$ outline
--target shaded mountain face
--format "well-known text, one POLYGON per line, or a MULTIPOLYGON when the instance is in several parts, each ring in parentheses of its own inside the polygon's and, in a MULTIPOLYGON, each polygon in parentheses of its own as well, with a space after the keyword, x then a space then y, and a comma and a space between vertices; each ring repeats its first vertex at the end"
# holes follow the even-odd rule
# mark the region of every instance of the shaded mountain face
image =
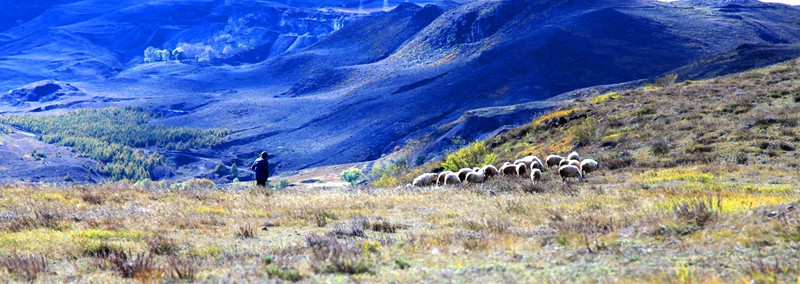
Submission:
POLYGON ((69 105, 58 101, 30 102, 23 107, 2 104, 1 111, 14 112, 48 109, 50 103, 74 108, 110 105, 142 105, 166 115, 154 123, 177 126, 230 129, 231 134, 223 145, 191 152, 206 159, 243 163, 266 148, 279 171, 374 159, 477 108, 511 105, 546 99, 576 89, 652 77, 746 44, 800 43, 800 10, 789 6, 745 1, 730 2, 682 1, 667 3, 645 0, 448 1, 424 6, 391 0, 392 11, 358 15, 344 9, 361 2, 363 10, 382 10, 383 1, 329 1, 312 8, 309 1, 181 1, 114 1, 84 1, 54 5, 32 19, 5 31, 0 38, 0 84, 8 90, 45 79, 58 79, 79 88, 87 96, 105 98, 84 104, 76 98, 69 105), (181 46, 186 58, 181 62, 145 61, 145 48, 173 50, 181 46))

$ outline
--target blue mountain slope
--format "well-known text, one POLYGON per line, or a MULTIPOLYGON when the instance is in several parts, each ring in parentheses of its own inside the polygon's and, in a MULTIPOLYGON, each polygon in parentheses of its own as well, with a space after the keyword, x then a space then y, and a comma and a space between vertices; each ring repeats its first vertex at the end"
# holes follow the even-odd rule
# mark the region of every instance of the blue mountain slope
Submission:
MULTIPOLYGON (((204 128, 227 128, 233 133, 222 146, 189 153, 230 163, 245 160, 266 148, 282 171, 372 159, 452 121, 472 109, 537 101, 580 88, 647 78, 723 53, 745 44, 800 43, 800 10, 788 6, 755 2, 717 3, 691 1, 665 3, 646 0, 502 1, 478 0, 423 6, 389 1, 398 7, 391 11, 360 15, 327 9, 342 5, 351 9, 356 2, 329 1, 312 9, 311 2, 221 1, 141 1, 106 3, 83 1, 48 8, 38 17, 5 31, 0 47, 0 86, 10 89, 43 79, 55 78, 73 83, 90 97, 114 98, 107 103, 68 104, 70 108, 110 105, 142 105, 167 115, 154 123, 204 128), (173 49, 180 46, 192 54, 188 61, 144 63, 143 52, 148 47, 173 49)), ((56 101, 22 107, 0 106, 0 112, 25 112, 60 103, 56 101)), ((366 8, 382 9, 382 1, 364 1, 366 8)))

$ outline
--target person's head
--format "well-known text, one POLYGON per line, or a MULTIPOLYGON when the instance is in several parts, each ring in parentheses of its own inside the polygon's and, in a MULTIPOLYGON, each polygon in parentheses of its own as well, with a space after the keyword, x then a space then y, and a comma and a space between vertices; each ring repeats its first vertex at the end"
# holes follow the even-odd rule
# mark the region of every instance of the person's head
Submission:
POLYGON ((268 157, 268 153, 265 151, 261 153, 261 157, 263 158, 267 158, 268 157))

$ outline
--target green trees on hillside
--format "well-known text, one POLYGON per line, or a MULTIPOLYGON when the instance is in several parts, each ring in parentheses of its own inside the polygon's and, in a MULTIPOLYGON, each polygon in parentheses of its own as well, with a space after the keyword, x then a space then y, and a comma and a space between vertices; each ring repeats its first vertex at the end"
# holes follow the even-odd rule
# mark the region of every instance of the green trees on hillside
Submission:
POLYGON ((470 168, 479 165, 495 164, 497 158, 496 154, 488 150, 484 143, 485 142, 475 142, 447 156, 442 164, 445 170, 452 171, 457 171, 463 168, 470 168))
POLYGON ((171 54, 169 50, 163 49, 163 50, 155 48, 151 46, 147 48, 144 52, 144 60, 146 63, 162 61, 169 61, 171 57, 171 54))
POLYGON ((148 154, 143 148, 175 150, 209 147, 220 143, 228 131, 220 130, 203 130, 173 127, 149 124, 150 114, 139 107, 128 107, 124 108, 81 109, 58 115, 22 115, 0 116, 0 122, 40 134, 39 138, 42 142, 70 147, 76 152, 101 162, 96 169, 99 173, 108 175, 112 180, 130 179, 135 181, 150 178, 149 172, 153 167, 164 164, 163 156, 156 151, 148 154))

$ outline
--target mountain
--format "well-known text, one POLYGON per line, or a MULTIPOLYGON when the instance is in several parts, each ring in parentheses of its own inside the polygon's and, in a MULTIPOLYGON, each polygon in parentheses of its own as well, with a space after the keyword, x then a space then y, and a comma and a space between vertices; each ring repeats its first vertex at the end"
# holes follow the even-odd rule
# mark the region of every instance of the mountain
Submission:
MULTIPOLYGON (((368 15, 354 13, 355 2, 328 1, 313 7, 309 1, 274 2, 252 1, 74 1, 52 2, 41 14, 7 30, 0 37, 0 85, 10 90, 41 80, 57 79, 77 88, 86 96, 65 96, 53 101, 33 102, 24 107, 0 105, 0 111, 11 114, 33 111, 60 112, 72 108, 140 105, 163 115, 151 122, 165 126, 229 129, 227 141, 215 147, 164 153, 171 166, 206 168, 206 164, 176 162, 177 158, 187 156, 243 165, 261 150, 269 150, 277 171, 289 171, 316 166, 372 160, 454 121, 470 110, 540 101, 581 88, 650 78, 736 49, 743 44, 794 44, 800 42, 800 10, 789 6, 748 1, 682 1, 666 3, 646 0, 490 1, 438 2, 427 6, 391 1, 392 11, 384 12, 377 1, 363 1, 368 15), (180 46, 186 59, 181 62, 155 60, 163 48, 168 52, 180 46)), ((519 123, 519 118, 508 118, 503 123, 519 123)), ((550 106, 525 113, 529 116, 550 106)))

